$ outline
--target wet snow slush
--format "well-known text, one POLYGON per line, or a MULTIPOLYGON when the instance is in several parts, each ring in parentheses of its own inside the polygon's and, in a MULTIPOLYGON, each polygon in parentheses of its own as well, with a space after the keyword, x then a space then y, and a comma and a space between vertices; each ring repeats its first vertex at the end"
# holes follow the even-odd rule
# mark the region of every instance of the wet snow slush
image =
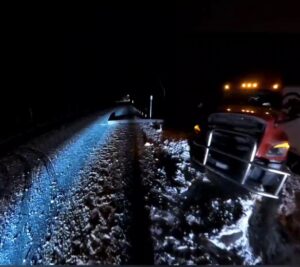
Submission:
MULTIPOLYGON (((190 161, 188 141, 184 138, 174 138, 162 130, 160 122, 139 119, 107 121, 109 114, 88 118, 39 138, 23 147, 19 148, 1 160, 0 177, 6 184, 5 191, 1 190, 0 253, 0 264, 169 264, 258 264, 276 261, 261 251, 254 233, 249 230, 250 223, 260 231, 264 231, 265 227, 260 227, 261 218, 253 213, 263 201, 257 197, 249 194, 229 195, 213 184, 205 175, 194 168, 190 161)), ((283 259, 277 263, 288 263, 283 259)))

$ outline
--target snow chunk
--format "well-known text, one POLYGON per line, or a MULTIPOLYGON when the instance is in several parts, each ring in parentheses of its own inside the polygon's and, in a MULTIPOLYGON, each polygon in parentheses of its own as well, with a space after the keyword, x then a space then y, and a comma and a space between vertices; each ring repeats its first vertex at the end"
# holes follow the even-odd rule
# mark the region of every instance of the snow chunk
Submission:
POLYGON ((200 218, 197 218, 193 215, 189 214, 186 218, 187 223, 190 225, 196 224, 200 224, 201 222, 200 218))
MULTIPOLYGON (((239 247, 238 254, 243 257, 245 261, 244 263, 252 265, 261 262, 259 258, 255 257, 249 243, 248 236, 248 223, 253 210, 254 205, 257 198, 254 197, 246 200, 238 197, 238 199, 242 206, 243 206, 244 214, 239 220, 236 224, 228 226, 223 227, 223 229, 216 235, 210 236, 210 241, 222 249, 228 250, 239 247)), ((233 200, 227 200, 226 203, 231 203, 233 200)))

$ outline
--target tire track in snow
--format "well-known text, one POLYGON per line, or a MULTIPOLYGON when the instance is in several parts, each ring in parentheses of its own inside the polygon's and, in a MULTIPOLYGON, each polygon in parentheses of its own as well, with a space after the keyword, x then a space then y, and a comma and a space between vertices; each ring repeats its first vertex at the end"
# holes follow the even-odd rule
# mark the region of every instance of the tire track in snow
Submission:
POLYGON ((135 142, 131 146, 134 148, 133 151, 131 182, 131 189, 128 198, 131 205, 131 224, 129 233, 132 247, 130 256, 131 258, 128 264, 137 264, 152 265, 154 262, 153 258, 154 256, 152 240, 150 230, 150 219, 148 210, 146 208, 145 198, 146 194, 146 189, 143 183, 143 178, 141 175, 141 171, 140 167, 139 160, 142 154, 143 142, 141 142, 141 136, 142 130, 137 126, 139 125, 131 123, 128 127, 133 136, 132 142, 135 142))

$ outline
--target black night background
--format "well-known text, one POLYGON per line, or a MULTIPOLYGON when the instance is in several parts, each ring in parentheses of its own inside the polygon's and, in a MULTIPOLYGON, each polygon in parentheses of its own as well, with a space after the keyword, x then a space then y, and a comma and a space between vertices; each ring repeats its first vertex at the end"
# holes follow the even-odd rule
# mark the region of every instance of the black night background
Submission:
POLYGON ((118 7, 106 6, 82 7, 73 5, 63 7, 25 6, 7 10, 5 33, 2 39, 3 71, 1 103, 2 139, 17 132, 43 124, 58 123, 108 106, 124 95, 131 94, 137 106, 147 112, 150 93, 154 95, 154 117, 163 117, 172 125, 179 127, 188 126, 193 122, 196 106, 203 101, 207 109, 214 109, 220 96, 222 84, 238 76, 249 73, 275 72, 286 84, 299 84, 299 64, 300 60, 299 19, 297 9, 287 3, 279 4, 273 2, 241 4, 237 1, 201 1, 201 4, 191 4, 180 2, 164 6, 121 5, 118 7))
POLYGON ((0 135, 0 264, 53 265, 69 264, 74 265, 253 265, 300 265, 300 144, 299 140, 300 106, 300 6, 294 1, 201 0, 193 3, 189 1, 160 1, 157 5, 143 1, 137 4, 127 2, 93 5, 61 1, 55 4, 26 2, 2 7, 1 56, 0 135))

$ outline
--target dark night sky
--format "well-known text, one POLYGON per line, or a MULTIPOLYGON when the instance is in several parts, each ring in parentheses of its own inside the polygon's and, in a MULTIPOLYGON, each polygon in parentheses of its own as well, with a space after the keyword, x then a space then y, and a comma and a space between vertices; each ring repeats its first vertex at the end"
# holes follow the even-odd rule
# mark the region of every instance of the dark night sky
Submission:
POLYGON ((73 112, 93 108, 101 108, 107 103, 128 92, 135 96, 140 106, 144 106, 150 93, 154 93, 158 103, 162 94, 160 83, 166 88, 167 104, 169 115, 183 117, 186 113, 180 111, 193 106, 201 99, 208 101, 215 99, 215 95, 223 82, 241 74, 251 72, 276 71, 282 75, 286 83, 300 83, 299 77, 300 47, 299 33, 300 27, 298 8, 287 1, 277 4, 273 1, 235 1, 213 0, 191 5, 187 0, 163 6, 151 6, 145 7, 126 4, 117 8, 100 6, 96 7, 68 6, 64 7, 28 6, 18 9, 12 9, 7 12, 4 55, 6 59, 4 75, 7 79, 2 100, 2 109, 19 110, 32 106, 41 118, 54 115, 59 116, 69 111, 73 112))

